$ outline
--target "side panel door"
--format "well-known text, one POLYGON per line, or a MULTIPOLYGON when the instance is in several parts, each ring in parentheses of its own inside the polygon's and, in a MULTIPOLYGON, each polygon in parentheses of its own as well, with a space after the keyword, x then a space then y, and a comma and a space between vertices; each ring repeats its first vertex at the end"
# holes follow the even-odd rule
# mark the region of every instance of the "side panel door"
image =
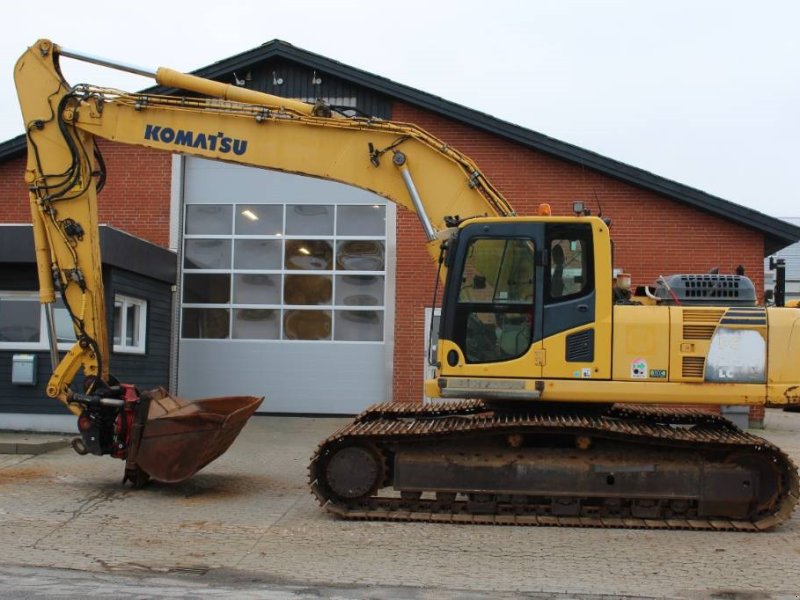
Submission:
POLYGON ((595 277, 597 260, 611 260, 595 246, 592 224, 584 223, 553 223, 547 225, 545 240, 546 266, 542 268, 544 281, 543 297, 542 338, 545 360, 542 373, 544 378, 583 379, 609 379, 611 363, 611 295, 604 293, 608 282, 598 282, 595 277))

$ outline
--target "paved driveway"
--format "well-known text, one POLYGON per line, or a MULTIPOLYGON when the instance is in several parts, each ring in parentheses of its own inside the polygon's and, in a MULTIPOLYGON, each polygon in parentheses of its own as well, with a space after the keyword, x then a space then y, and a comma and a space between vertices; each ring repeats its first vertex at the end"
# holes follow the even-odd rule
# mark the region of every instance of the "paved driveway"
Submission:
MULTIPOLYGON (((334 520, 320 509, 306 487, 306 465, 317 443, 346 421, 342 420, 258 416, 252 419, 229 453, 187 482, 172 486, 153 484, 140 491, 121 486, 123 462, 106 457, 80 457, 67 448, 39 455, 0 455, 0 561, 7 566, 61 568, 126 575, 179 574, 184 577, 209 578, 232 575, 289 586, 377 586, 382 589, 407 589, 408 597, 448 597, 448 591, 471 597, 473 593, 563 593, 595 597, 602 594, 666 598, 800 599, 800 514, 774 532, 760 534, 555 528, 515 528, 499 526, 352 522, 334 520)), ((800 415, 769 410, 763 435, 788 451, 800 463, 800 415)))

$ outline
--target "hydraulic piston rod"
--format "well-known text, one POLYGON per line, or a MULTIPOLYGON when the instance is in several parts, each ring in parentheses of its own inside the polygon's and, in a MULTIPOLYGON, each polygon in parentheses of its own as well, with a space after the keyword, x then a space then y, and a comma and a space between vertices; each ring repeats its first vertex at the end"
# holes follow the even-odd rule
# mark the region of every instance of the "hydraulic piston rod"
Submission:
POLYGON ((284 98, 249 89, 242 88, 234 85, 208 80, 200 77, 161 67, 156 70, 116 61, 68 49, 58 46, 58 53, 62 56, 154 79, 163 86, 195 92, 236 102, 273 106, 277 105, 304 115, 314 115, 314 109, 313 105, 301 101, 284 98))
POLYGON ((125 63, 118 62, 103 58, 67 49, 63 47, 59 46, 58 53, 62 56, 122 71, 151 78, 156 78, 156 71, 142 67, 125 63))
POLYGON ((424 230, 426 237, 429 242, 436 239, 436 232, 424 208, 424 205, 415 185, 410 172, 406 163, 407 162, 405 154, 399 151, 395 151, 393 157, 393 162, 400 170, 403 179, 413 203, 415 210, 424 230))

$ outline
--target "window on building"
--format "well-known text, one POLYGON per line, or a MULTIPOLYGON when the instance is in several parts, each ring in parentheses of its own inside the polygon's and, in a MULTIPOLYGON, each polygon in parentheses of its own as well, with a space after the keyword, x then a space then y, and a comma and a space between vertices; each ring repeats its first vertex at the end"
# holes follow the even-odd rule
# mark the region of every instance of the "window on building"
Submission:
MULTIPOLYGON (((49 347, 45 309, 40 303, 38 293, 34 292, 0 292, 0 348, 20 350, 44 350, 49 347)), ((70 317, 61 299, 57 298, 53 308, 55 326, 59 349, 66 350, 75 342, 76 338, 70 317)))
POLYGON ((216 204, 187 206, 184 233, 182 319, 182 338, 367 342, 383 342, 386 262, 386 207, 382 204, 341 205, 325 204, 216 204))
POLYGON ((114 352, 144 354, 146 347, 146 329, 147 307, 146 301, 139 299, 117 294, 114 299, 113 330, 113 348, 114 352))

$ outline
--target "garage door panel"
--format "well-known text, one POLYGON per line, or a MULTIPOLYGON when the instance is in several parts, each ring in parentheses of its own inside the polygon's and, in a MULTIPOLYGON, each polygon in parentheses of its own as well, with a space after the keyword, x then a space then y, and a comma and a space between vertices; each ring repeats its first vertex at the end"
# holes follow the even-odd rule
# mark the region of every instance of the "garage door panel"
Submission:
POLYGON ((178 394, 190 399, 228 395, 263 395, 267 397, 259 412, 346 414, 359 413, 366 405, 387 400, 383 375, 385 368, 383 352, 375 352, 383 345, 338 343, 322 344, 298 342, 268 344, 248 342, 229 343, 219 340, 182 340, 178 394))
POLYGON ((335 182, 190 158, 184 162, 182 257, 179 281, 180 317, 177 368, 177 392, 189 398, 236 394, 266 395, 268 399, 261 411, 332 414, 359 412, 369 404, 386 400, 392 376, 392 338, 394 299, 394 208, 376 194, 335 182))

